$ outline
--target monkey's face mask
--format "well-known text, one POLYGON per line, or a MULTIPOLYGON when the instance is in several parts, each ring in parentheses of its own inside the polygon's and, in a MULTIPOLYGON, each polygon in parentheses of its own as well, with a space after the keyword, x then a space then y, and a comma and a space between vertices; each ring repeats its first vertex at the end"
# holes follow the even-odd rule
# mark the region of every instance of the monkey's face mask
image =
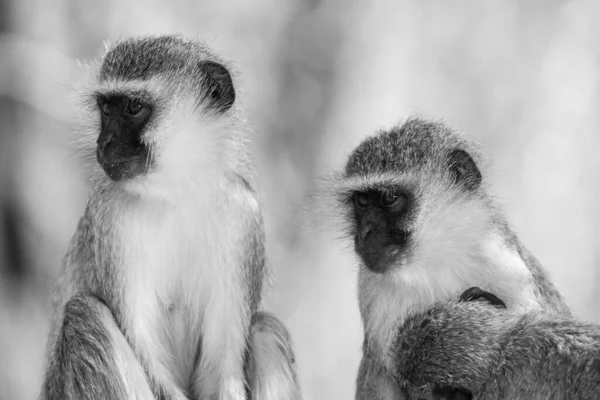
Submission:
POLYGON ((385 190, 387 191, 372 190, 364 192, 354 192, 352 199, 354 208, 355 228, 354 237, 355 249, 366 267, 373 272, 384 273, 394 266, 397 260, 408 251, 411 235, 408 218, 412 202, 409 195, 403 191, 385 190))
POLYGON ((150 153, 142 140, 143 133, 152 115, 152 107, 136 99, 123 95, 97 98, 101 116, 101 130, 97 140, 96 158, 109 178, 114 181, 126 180, 147 173, 151 165, 150 153))

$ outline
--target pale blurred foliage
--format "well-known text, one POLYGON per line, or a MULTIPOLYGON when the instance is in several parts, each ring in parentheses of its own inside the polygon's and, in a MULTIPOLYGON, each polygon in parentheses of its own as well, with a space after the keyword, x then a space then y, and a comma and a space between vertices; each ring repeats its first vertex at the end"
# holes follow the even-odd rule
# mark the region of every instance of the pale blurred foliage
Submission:
POLYGON ((365 136, 416 113, 443 120, 482 141, 490 158, 489 178, 511 221, 525 243, 547 267, 579 317, 600 323, 600 308, 592 292, 600 288, 599 243, 593 230, 599 219, 599 163, 595 154, 599 146, 600 3, 577 1, 379 1, 224 1, 158 0, 146 1, 6 0, 0 3, 0 130, 0 194, 2 226, 0 233, 0 399, 32 399, 39 390, 43 354, 48 326, 49 294, 65 248, 85 203, 86 187, 80 161, 70 148, 77 113, 71 106, 71 90, 82 77, 76 61, 98 57, 104 40, 130 34, 175 32, 204 37, 237 63, 242 74, 240 95, 256 133, 254 139, 264 197, 270 262, 276 281, 267 306, 287 323, 294 338, 305 399, 352 398, 362 334, 356 301, 355 286, 356 263, 331 226, 318 227, 302 209, 309 206, 315 180, 340 167, 349 151, 365 136))

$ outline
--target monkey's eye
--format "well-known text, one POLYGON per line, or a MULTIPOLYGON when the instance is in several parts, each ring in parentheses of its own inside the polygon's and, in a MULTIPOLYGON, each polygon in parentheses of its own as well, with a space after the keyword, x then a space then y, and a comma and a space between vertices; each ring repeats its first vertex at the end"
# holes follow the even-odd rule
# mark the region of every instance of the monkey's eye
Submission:
POLYGON ((140 113, 144 106, 137 100, 135 99, 128 102, 127 109, 126 108, 127 113, 133 116, 138 115, 136 114, 140 113))
POLYGON ((382 207, 389 208, 396 208, 399 206, 403 205, 404 201, 404 197, 403 196, 393 192, 383 192, 381 196, 380 203, 382 207))
POLYGON ((356 193, 354 196, 354 202, 357 208, 364 209, 368 204, 368 198, 366 194, 362 193, 356 193))
POLYGON ((104 116, 108 116, 110 111, 109 108, 108 103, 104 102, 99 102, 99 106, 101 111, 104 116))

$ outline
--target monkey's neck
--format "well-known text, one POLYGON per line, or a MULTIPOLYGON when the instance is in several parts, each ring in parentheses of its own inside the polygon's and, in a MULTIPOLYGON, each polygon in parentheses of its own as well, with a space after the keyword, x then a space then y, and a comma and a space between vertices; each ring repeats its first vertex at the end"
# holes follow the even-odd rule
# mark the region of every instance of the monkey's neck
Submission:
POLYGON ((424 312, 437 302, 455 299, 468 288, 477 286, 498 296, 511 308, 532 309, 549 304, 553 308, 560 308, 561 300, 547 276, 539 264, 513 236, 509 239, 498 231, 480 233, 481 240, 472 247, 463 247, 452 254, 441 254, 417 257, 387 274, 376 274, 362 267, 359 277, 359 300, 366 338, 379 354, 384 354, 394 340, 398 327, 403 324, 406 318, 417 313, 424 312))

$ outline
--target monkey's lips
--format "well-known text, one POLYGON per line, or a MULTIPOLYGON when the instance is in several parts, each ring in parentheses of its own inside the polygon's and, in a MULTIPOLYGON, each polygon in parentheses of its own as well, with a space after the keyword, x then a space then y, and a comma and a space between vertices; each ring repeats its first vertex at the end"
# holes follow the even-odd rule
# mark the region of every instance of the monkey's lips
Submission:
POLYGON ((388 247, 385 251, 374 259, 369 260, 369 262, 365 262, 366 267, 373 272, 383 274, 387 272, 397 266, 405 254, 399 246, 392 245, 388 247))
POLYGON ((374 245, 370 245, 366 244, 356 250, 360 256, 366 268, 373 272, 383 274, 404 264, 410 250, 409 242, 410 232, 406 231, 401 236, 403 240, 394 240, 388 241, 384 244, 374 245))
POLYGON ((97 160, 109 178, 114 181, 120 181, 134 178, 147 173, 149 169, 150 162, 146 151, 139 152, 135 154, 124 157, 106 152, 103 154, 98 148, 97 153, 97 160))

